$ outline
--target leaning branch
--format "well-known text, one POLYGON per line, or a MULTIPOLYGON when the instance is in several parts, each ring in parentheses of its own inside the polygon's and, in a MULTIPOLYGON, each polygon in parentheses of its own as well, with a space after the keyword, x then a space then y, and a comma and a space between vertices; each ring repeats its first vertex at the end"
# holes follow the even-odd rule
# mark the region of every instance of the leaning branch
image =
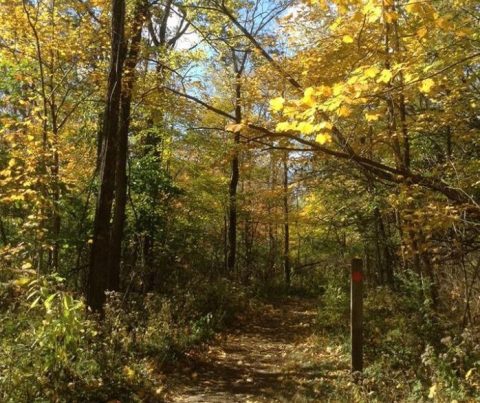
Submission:
MULTIPOLYGON (((348 159, 355 162, 360 166, 385 179, 397 183, 404 183, 417 184, 443 194, 449 199, 455 202, 460 203, 472 204, 478 209, 478 205, 472 197, 460 189, 453 188, 441 180, 426 177, 413 173, 408 170, 401 170, 389 167, 358 155, 349 144, 346 137, 337 125, 333 125, 332 132, 339 144, 345 152, 339 152, 331 150, 325 147, 318 146, 314 143, 289 134, 283 134, 275 133, 276 136, 284 136, 310 146, 321 152, 344 159, 348 159)), ((256 39, 234 16, 226 6, 223 1, 220 10, 245 36, 272 66, 279 73, 299 92, 303 92, 303 87, 287 72, 280 65, 263 47, 256 39)), ((326 113, 322 113, 322 118, 330 122, 330 119, 326 113)), ((260 129, 264 134, 267 129, 249 126, 254 129, 260 129)), ((473 54, 469 58, 476 57, 478 54, 473 54)))
MULTIPOLYGON (((276 132, 272 131, 267 128, 250 123, 245 123, 247 127, 263 135, 249 139, 256 142, 262 138, 269 138, 274 139, 283 138, 287 138, 309 147, 306 151, 317 151, 330 156, 355 162, 361 167, 370 172, 379 178, 390 182, 399 184, 404 183, 413 185, 415 184, 442 194, 452 201, 458 203, 473 204, 477 209, 478 206, 471 197, 460 189, 453 188, 446 183, 439 179, 426 177, 406 170, 397 169, 373 160, 361 156, 353 152, 346 152, 333 150, 314 141, 308 140, 298 136, 290 132, 276 132)), ((235 116, 226 112, 207 103, 199 98, 189 94, 184 93, 169 87, 163 87, 176 95, 190 100, 204 107, 209 110, 230 120, 236 121, 235 116)))

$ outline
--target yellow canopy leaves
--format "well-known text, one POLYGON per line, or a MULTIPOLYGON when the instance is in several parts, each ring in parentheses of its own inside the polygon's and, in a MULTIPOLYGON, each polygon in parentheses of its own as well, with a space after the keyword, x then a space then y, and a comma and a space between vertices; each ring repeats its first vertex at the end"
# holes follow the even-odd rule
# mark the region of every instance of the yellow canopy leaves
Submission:
POLYGON ((388 69, 384 69, 380 74, 380 75, 377 80, 377 83, 389 83, 391 80, 393 76, 392 71, 388 69))
POLYGON ((331 137, 329 134, 321 133, 317 135, 315 141, 322 145, 330 141, 331 141, 331 137))
POLYGON ((434 86, 435 86, 435 83, 433 79, 429 78, 422 81, 420 86, 419 87, 420 91, 425 94, 429 94, 434 86))

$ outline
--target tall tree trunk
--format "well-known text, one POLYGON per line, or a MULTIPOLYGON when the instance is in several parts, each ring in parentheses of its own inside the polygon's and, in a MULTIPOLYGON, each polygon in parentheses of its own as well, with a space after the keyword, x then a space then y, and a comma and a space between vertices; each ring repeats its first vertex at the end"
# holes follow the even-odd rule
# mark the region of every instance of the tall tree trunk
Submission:
MULTIPOLYGON (((239 131, 235 131, 234 136, 234 149, 231 164, 231 177, 229 187, 229 218, 228 235, 229 251, 227 263, 227 269, 230 274, 234 272, 236 260, 237 236, 237 188, 240 174, 239 171, 239 155, 240 133, 239 131)), ((241 76, 241 72, 236 66, 236 75, 235 94, 236 98, 235 103, 235 120, 237 124, 241 124, 242 117, 241 102, 241 85, 240 80, 241 76)), ((234 58, 236 57, 234 53, 234 58)))
MULTIPOLYGON (((268 234, 269 244, 267 265, 264 280, 266 281, 270 280, 274 273, 276 256, 277 254, 277 246, 276 233, 273 222, 272 218, 274 210, 274 206, 271 198, 268 203, 268 215, 269 219, 268 224, 268 234)), ((270 176, 269 181, 270 191, 272 195, 275 190, 276 184, 276 161, 274 151, 270 151, 270 176)))
MULTIPOLYGON (((374 215, 376 230, 378 237, 378 242, 383 252, 383 259, 380 259, 380 263, 382 267, 382 280, 386 281, 387 285, 391 288, 394 288, 394 274, 393 261, 391 253, 389 248, 387 235, 385 229, 385 227, 380 209, 377 206, 374 210, 374 215)), ((380 258, 382 257, 380 254, 380 258)))
POLYGON ((223 269, 226 273, 228 269, 228 217, 228 213, 225 208, 224 214, 223 221, 224 219, 223 232, 223 252, 224 256, 223 269))
MULTIPOLYGON (((386 100, 387 102, 387 116, 388 134, 391 141, 393 150, 395 155, 396 165, 398 169, 404 168, 404 159, 402 153, 400 142, 397 136, 397 126, 395 112, 395 102, 392 94, 387 94, 386 100)), ((392 64, 391 49, 392 44, 391 41, 392 25, 385 16, 384 18, 385 34, 384 42, 385 40, 385 69, 390 69, 392 64)), ((390 79, 386 87, 390 90, 394 87, 390 79)), ((384 14, 388 12, 388 7, 384 3, 383 8, 384 14)))
POLYGON ((237 188, 239 180, 239 166, 238 147, 240 140, 240 135, 235 132, 234 141, 235 149, 231 164, 231 177, 229 187, 229 213, 228 238, 229 250, 227 264, 227 268, 230 273, 234 272, 236 260, 237 216, 237 188))
MULTIPOLYGON (((51 165, 52 187, 52 209, 51 213, 52 227, 52 245, 49 258, 49 270, 58 271, 59 267, 60 234, 61 226, 60 207, 59 203, 60 199, 60 183, 59 174, 60 170, 59 157, 59 138, 58 111, 56 99, 56 93, 55 72, 57 68, 55 61, 55 53, 51 47, 49 50, 49 64, 48 68, 49 72, 50 108, 51 128, 53 136, 52 153, 53 159, 51 165)), ((57 34, 55 17, 56 13, 55 9, 56 5, 54 0, 52 3, 50 18, 51 31, 50 32, 52 42, 57 34)))
POLYGON ((284 272, 285 282, 287 286, 290 286, 291 278, 290 255, 289 222, 289 214, 288 191, 288 151, 285 151, 283 158, 283 196, 284 218, 284 272))
POLYGON ((59 175, 60 171, 59 154, 58 150, 59 144, 58 132, 59 132, 57 121, 57 110, 55 100, 53 78, 51 81, 52 93, 50 105, 53 137, 53 159, 51 168, 52 182, 52 201, 53 207, 51 215, 52 223, 52 233, 53 243, 49 258, 49 265, 51 270, 58 271, 59 267, 60 233, 61 227, 60 204, 59 206, 60 198, 60 180, 59 175))
POLYGON ((111 255, 110 258, 110 278, 108 286, 110 290, 119 290, 121 255, 121 250, 126 213, 125 215, 127 196, 127 171, 128 149, 128 137, 130 122, 132 93, 135 82, 135 70, 138 60, 143 23, 147 9, 147 5, 144 0, 139 0, 134 13, 132 32, 132 37, 128 54, 125 63, 125 75, 120 104, 120 118, 117 145, 117 150, 115 174, 115 203, 110 244, 111 255))
POLYGON ((0 239, 2 242, 4 247, 8 245, 8 240, 7 235, 4 224, 2 219, 2 215, 0 213, 0 239))
MULTIPOLYGON (((406 104, 404 92, 404 78, 403 71, 398 72, 398 78, 400 83, 400 87, 398 99, 398 105, 402 135, 403 145, 403 165, 404 169, 409 170, 411 161, 410 146, 409 131, 408 133, 407 119, 406 104)), ((391 23, 393 27, 394 41, 394 52, 397 62, 402 62, 401 42, 398 22, 396 20, 391 23)), ((391 2, 389 13, 396 13, 395 2, 391 2)))
POLYGON ((95 311, 101 311, 105 300, 105 292, 112 281, 111 277, 109 260, 110 234, 110 224, 115 184, 116 148, 119 120, 123 68, 125 56, 124 29, 125 21, 125 0, 112 0, 112 27, 111 58, 105 111, 102 130, 102 146, 100 172, 100 186, 97 201, 94 224, 93 239, 87 283, 87 304, 95 311))

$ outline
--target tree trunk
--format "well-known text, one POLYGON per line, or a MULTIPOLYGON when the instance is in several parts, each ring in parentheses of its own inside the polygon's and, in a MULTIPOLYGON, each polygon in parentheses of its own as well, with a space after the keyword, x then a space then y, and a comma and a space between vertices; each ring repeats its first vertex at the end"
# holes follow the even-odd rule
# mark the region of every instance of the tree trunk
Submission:
POLYGON ((383 258, 380 263, 383 266, 382 271, 382 279, 385 280, 388 286, 393 289, 394 287, 394 274, 393 261, 391 253, 389 248, 387 235, 385 229, 385 227, 380 209, 377 206, 374 210, 375 224, 377 230, 379 245, 381 245, 383 252, 383 258))
POLYGON ((283 187, 284 193, 283 192, 284 215, 284 270, 285 282, 287 286, 290 286, 291 278, 290 255, 289 223, 289 214, 288 191, 288 153, 289 152, 285 151, 283 159, 283 171, 284 176, 283 181, 283 187))
MULTIPOLYGON (((277 252, 277 244, 276 233, 272 219, 273 214, 274 210, 273 197, 268 204, 268 215, 269 219, 268 224, 268 235, 269 243, 267 265, 265 273, 264 281, 266 282, 270 280, 273 276, 275 268, 275 264, 277 252)), ((270 153, 270 176, 269 180, 270 190, 271 194, 273 195, 276 185, 276 161, 275 156, 273 150, 270 153)))
MULTIPOLYGON (((236 148, 231 164, 231 177, 229 187, 229 211, 228 238, 229 250, 227 264, 228 273, 233 273, 236 261, 236 243, 237 221, 237 189, 239 178, 239 164, 238 151, 236 148)), ((240 140, 240 135, 235 132, 234 142, 234 146, 238 147, 240 140)))
POLYGON ((110 245, 111 254, 110 259, 110 278, 108 286, 110 290, 119 290, 121 255, 121 250, 126 213, 127 186, 128 137, 130 122, 132 93, 135 81, 135 68, 137 64, 140 46, 143 23, 147 7, 145 2, 142 0, 138 2, 135 10, 132 31, 132 37, 129 52, 125 62, 125 76, 120 105, 120 118, 117 146, 117 150, 115 174, 115 204, 110 245))
POLYGON ((105 111, 102 130, 102 146, 100 172, 100 186, 97 201, 94 224, 93 239, 87 283, 87 304, 93 311, 101 311, 105 300, 105 292, 108 286, 112 282, 109 263, 110 231, 110 224, 115 184, 116 148, 119 120, 123 67, 125 56, 124 31, 125 19, 125 0, 112 0, 112 27, 111 58, 105 111))
MULTIPOLYGON (((231 177, 229 187, 229 217, 228 236, 229 250, 227 264, 228 273, 231 274, 235 270, 237 239, 237 188, 239 180, 239 155, 240 133, 241 132, 237 131, 234 134, 234 148, 231 166, 231 177)), ((241 71, 236 70, 236 80, 235 93, 236 97, 235 104, 235 123, 240 124, 242 119, 241 100, 241 85, 240 81, 241 75, 241 71)))

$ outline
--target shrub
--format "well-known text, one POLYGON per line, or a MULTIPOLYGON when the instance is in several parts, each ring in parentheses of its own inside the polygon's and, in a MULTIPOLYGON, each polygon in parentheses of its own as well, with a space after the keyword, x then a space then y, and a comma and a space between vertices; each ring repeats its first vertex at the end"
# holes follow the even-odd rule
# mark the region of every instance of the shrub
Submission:
POLYGON ((0 273, 0 379, 0 401, 5 402, 77 401, 82 402, 116 399, 133 402, 142 401, 161 392, 161 381, 158 375, 158 368, 163 362, 171 360, 189 348, 210 338, 245 303, 241 295, 228 281, 213 282, 207 287, 200 288, 194 284, 184 292, 168 298, 153 294, 123 296, 117 293, 109 293, 102 321, 87 312, 84 301, 65 289, 63 279, 56 275, 40 276, 29 270, 15 271, 2 269, 0 273))

